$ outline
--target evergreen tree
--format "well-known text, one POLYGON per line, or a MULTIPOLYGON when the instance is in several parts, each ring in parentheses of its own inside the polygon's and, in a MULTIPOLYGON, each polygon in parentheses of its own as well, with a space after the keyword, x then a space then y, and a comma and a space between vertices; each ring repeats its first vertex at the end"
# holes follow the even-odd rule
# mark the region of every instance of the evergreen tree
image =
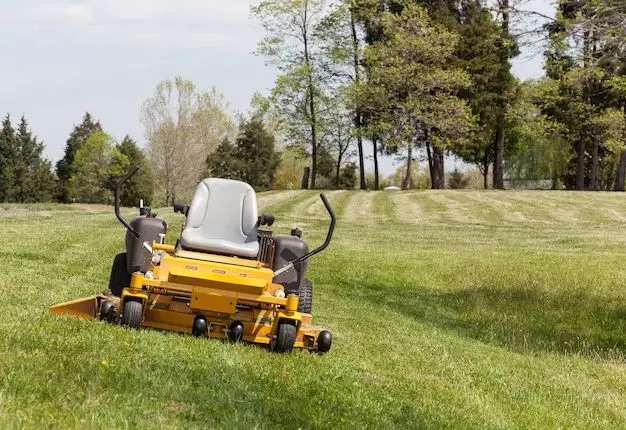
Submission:
POLYGON ((406 4, 400 14, 385 12, 381 14, 381 39, 367 48, 365 54, 368 82, 364 85, 354 87, 366 117, 376 119, 377 127, 389 145, 404 149, 407 153, 406 175, 402 184, 404 189, 410 186, 415 146, 426 145, 433 188, 444 188, 444 152, 462 144, 469 135, 474 121, 470 108, 458 95, 460 90, 470 85, 470 76, 461 69, 452 65, 458 40, 458 36, 432 20, 421 7, 406 4))
POLYGON ((18 145, 16 140, 15 131, 11 123, 10 117, 8 113, 2 123, 2 127, 0 131, 0 202, 7 202, 14 201, 15 187, 15 169, 17 158, 17 151, 18 145))
POLYGON ((92 135, 98 132, 102 132, 102 128, 99 121, 95 121, 89 112, 86 112, 80 125, 75 126, 67 141, 63 158, 56 163, 56 172, 59 182, 58 200, 65 203, 69 202, 69 182, 74 172, 72 167, 76 153, 92 135))
POLYGON ((353 162, 349 162, 342 168, 339 177, 337 188, 342 189, 353 190, 357 181, 356 170, 357 172, 357 165, 353 162))
POLYGON ((470 179, 469 176, 464 175, 461 171, 456 168, 450 175, 448 181, 448 187, 451 189, 463 189, 467 188, 470 179))
MULTIPOLYGON (((123 206, 136 206, 142 198, 145 205, 151 205, 154 192, 154 174, 144 151, 138 147, 135 141, 127 135, 117 147, 121 155, 125 156, 128 161, 130 167, 137 166, 141 169, 124 185, 120 200, 123 206)), ((114 190, 115 184, 111 184, 114 190)))
POLYGON ((208 176, 239 180, 243 177, 243 161, 238 158, 238 152, 236 147, 225 137, 214 152, 208 155, 206 161, 207 167, 207 171, 206 175, 208 176))
POLYGON ((451 25, 460 35, 459 44, 456 51, 457 65, 469 73, 473 84, 459 94, 469 102, 478 120, 478 129, 470 143, 456 152, 465 161, 478 166, 484 178, 484 188, 488 187, 487 179, 490 167, 494 162, 496 153, 494 144, 498 128, 504 120, 502 116, 503 106, 505 106, 511 93, 512 77, 509 72, 508 58, 500 54, 500 30, 488 10, 477 1, 467 1, 462 4, 460 13, 455 15, 459 20, 451 20, 451 25))
POLYGON ((17 155, 15 162, 15 190, 13 200, 20 203, 50 201, 53 196, 55 185, 55 179, 51 169, 51 163, 43 158, 43 151, 44 147, 43 143, 39 142, 29 129, 27 120, 22 116, 16 133, 17 155))
POLYGON ((216 152, 207 157, 207 173, 211 176, 241 180, 248 183, 257 190, 267 190, 271 185, 280 162, 280 154, 275 151, 275 137, 266 130, 262 120, 258 118, 254 118, 242 124, 240 133, 234 146, 225 140, 221 143, 216 152))

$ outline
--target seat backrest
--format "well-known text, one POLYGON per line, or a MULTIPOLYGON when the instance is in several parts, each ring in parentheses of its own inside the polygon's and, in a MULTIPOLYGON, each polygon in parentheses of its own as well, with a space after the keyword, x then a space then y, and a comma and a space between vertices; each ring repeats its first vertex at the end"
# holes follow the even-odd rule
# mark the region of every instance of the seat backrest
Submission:
POLYGON ((256 257, 259 249, 257 229, 258 217, 256 195, 252 187, 244 182, 217 178, 209 178, 204 180, 198 185, 188 211, 185 226, 180 238, 181 245, 184 249, 229 255, 250 258, 256 257))

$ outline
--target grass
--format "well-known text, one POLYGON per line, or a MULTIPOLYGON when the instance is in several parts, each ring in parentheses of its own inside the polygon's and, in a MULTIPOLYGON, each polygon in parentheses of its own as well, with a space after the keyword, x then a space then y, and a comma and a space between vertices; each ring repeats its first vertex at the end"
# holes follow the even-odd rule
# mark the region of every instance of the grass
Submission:
MULTIPOLYGON (((315 282, 314 320, 334 331, 334 347, 324 357, 299 351, 280 357, 255 346, 236 345, 153 331, 136 331, 105 324, 49 315, 47 308, 52 304, 102 291, 107 285, 110 262, 123 245, 123 231, 109 209, 101 207, 3 206, 0 295, 0 428, 110 428, 278 428, 626 428, 626 274, 624 270, 626 195, 613 193, 430 191, 405 193, 346 192, 329 194, 339 216, 335 239, 328 251, 311 261, 309 277, 315 282)), ((277 215, 276 232, 300 225, 310 245, 322 241, 327 222, 316 192, 261 194, 260 207, 277 215)), ((183 218, 163 210, 171 228, 168 240, 174 240, 183 218)))

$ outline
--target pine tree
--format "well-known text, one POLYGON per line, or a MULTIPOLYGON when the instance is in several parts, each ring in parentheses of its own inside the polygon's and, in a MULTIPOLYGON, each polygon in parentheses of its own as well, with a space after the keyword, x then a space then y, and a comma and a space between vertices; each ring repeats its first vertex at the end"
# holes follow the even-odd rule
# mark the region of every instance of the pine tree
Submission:
POLYGON ((451 189, 464 189, 468 186, 470 178, 466 176, 459 170, 457 168, 450 174, 448 182, 448 187, 451 189))
MULTIPOLYGON (((462 159, 479 167, 484 179, 484 188, 488 187, 487 179, 490 167, 494 162, 496 154, 494 142, 497 134, 497 129, 503 125, 504 121, 502 114, 506 107, 513 82, 509 69, 508 57, 501 55, 500 30, 488 10, 475 1, 464 2, 457 20, 453 19, 451 24, 460 35, 459 45, 456 52, 457 65, 467 71, 472 79, 472 85, 459 94, 468 101, 478 119, 478 130, 470 143, 456 152, 462 159)), ((503 133, 499 138, 506 138, 503 133)))
POLYGON ((280 154, 275 151, 275 137, 266 130, 262 120, 254 118, 242 124, 240 133, 234 146, 225 139, 215 152, 207 157, 207 174, 210 176, 241 180, 250 184, 257 190, 266 190, 272 185, 273 179, 280 162, 280 154))
POLYGON ((51 169, 51 163, 43 158, 44 144, 38 141, 36 136, 33 136, 30 130, 26 118, 22 117, 16 133, 16 139, 18 151, 15 166, 15 178, 16 184, 14 197, 14 201, 22 203, 50 201, 53 195, 55 186, 55 179, 51 169))
POLYGON ((14 201, 16 180, 15 177, 15 168, 17 160, 18 149, 18 144, 16 140, 15 131, 11 123, 10 117, 8 113, 2 123, 2 127, 0 131, 0 202, 7 202, 14 201))
POLYGON ((366 85, 356 86, 355 91, 367 117, 375 119, 389 146, 406 149, 406 174, 402 188, 408 188, 411 182, 411 169, 415 146, 426 145, 433 188, 444 188, 444 151, 464 143, 470 132, 473 122, 471 111, 465 100, 458 97, 459 90, 470 86, 470 76, 461 69, 452 65, 459 36, 447 30, 444 26, 433 21, 423 9, 417 6, 405 5, 400 15, 387 12, 381 14, 381 39, 367 48, 365 54, 368 81, 366 85))
POLYGON ((76 153, 92 135, 98 132, 102 132, 102 128, 99 121, 95 121, 89 112, 86 112, 80 125, 75 126, 70 136, 67 141, 64 156, 62 159, 57 162, 56 169, 57 176, 59 180, 59 187, 58 200, 65 203, 69 202, 69 182, 74 172, 72 167, 76 153))

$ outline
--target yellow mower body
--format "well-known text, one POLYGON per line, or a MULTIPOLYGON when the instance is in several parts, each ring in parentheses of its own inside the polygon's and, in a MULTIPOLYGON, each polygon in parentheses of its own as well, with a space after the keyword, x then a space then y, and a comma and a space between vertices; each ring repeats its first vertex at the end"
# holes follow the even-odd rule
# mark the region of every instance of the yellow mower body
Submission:
POLYGON ((143 311, 141 326, 180 333, 192 333, 195 319, 200 316, 207 321, 207 330, 203 335, 209 338, 235 340, 228 334, 234 322, 242 322, 243 332, 238 340, 251 343, 270 345, 280 322, 291 322, 296 328, 295 347, 318 351, 317 338, 324 329, 312 325, 312 315, 298 312, 298 295, 285 295, 282 285, 272 283, 273 273, 266 264, 259 261, 179 250, 170 245, 153 243, 152 247, 156 255, 160 256, 158 265, 151 265, 147 273, 136 272, 132 274, 130 287, 123 289, 121 297, 105 294, 71 301, 53 306, 50 311, 57 314, 67 314, 88 319, 102 319, 115 320, 123 311, 121 304, 129 300, 141 302, 143 311), (114 305, 102 316, 101 311, 105 303, 114 305))
POLYGON ((135 167, 117 185, 115 214, 127 229, 126 242, 127 253, 118 254, 114 260, 109 292, 52 306, 51 313, 66 314, 88 319, 98 319, 137 328, 142 327, 191 334, 196 336, 266 345, 274 352, 289 352, 293 347, 326 353, 330 349, 332 337, 329 331, 312 325, 311 307, 312 291, 310 281, 303 282, 306 259, 328 247, 334 229, 335 217, 326 196, 320 195, 332 221, 325 243, 309 253, 300 237, 301 232, 295 229, 290 237, 280 236, 273 237, 271 232, 258 230, 259 225, 272 225, 274 217, 265 213, 257 218, 255 194, 249 185, 237 181, 206 179, 199 186, 190 207, 176 201, 174 210, 185 214, 186 222, 176 246, 163 243, 167 229, 165 221, 151 214, 148 208, 140 207, 140 216, 127 223, 119 213, 119 195, 122 184, 136 172, 135 167), (221 214, 225 229, 207 220, 212 214, 211 210, 221 214), (185 248, 185 231, 191 232, 192 245, 206 248, 202 250, 185 248), (231 209, 220 212, 221 203, 215 194, 231 205, 231 209), (299 296, 305 297, 300 307, 299 296), (229 217, 232 213, 235 218, 234 224, 229 217), (243 221, 240 225, 237 220, 240 215, 243 221), (207 239, 210 246, 203 245, 207 239))

